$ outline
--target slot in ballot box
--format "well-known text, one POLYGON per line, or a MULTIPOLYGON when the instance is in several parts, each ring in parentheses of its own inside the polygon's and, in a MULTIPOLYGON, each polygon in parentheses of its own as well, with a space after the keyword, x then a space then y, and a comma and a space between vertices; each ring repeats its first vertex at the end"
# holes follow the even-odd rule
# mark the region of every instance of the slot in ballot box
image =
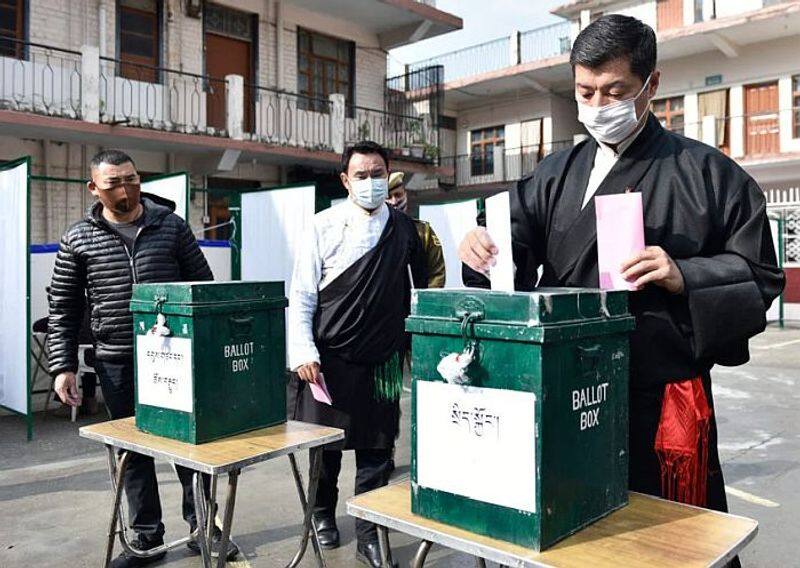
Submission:
POLYGON ((141 431, 195 444, 285 422, 286 418, 285 307, 284 282, 190 282, 186 283, 135 284, 130 305, 134 321, 136 425, 141 431))
POLYGON ((628 310, 627 292, 604 292, 592 289, 556 288, 523 293, 470 290, 414 290, 406 328, 412 335, 412 459, 411 470, 412 510, 415 514, 540 551, 627 503, 629 333, 635 322, 628 310), (471 359, 461 375, 444 380, 439 369, 452 368, 455 352, 462 366, 471 359), (440 366, 444 359, 451 361, 449 367, 440 366))

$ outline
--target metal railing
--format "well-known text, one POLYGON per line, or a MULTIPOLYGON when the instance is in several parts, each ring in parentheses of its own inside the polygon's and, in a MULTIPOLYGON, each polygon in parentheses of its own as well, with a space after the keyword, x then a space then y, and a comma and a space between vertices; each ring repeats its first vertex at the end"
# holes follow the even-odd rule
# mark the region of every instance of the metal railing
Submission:
POLYGON ((255 109, 252 127, 246 129, 254 140, 269 143, 296 146, 310 149, 333 150, 332 133, 332 104, 329 100, 309 97, 297 94, 246 84, 245 92, 250 93, 255 109))
POLYGON ((223 133, 225 128, 225 80, 166 68, 126 62, 106 57, 100 57, 99 93, 100 97, 100 122, 188 133, 223 133), (209 113, 215 114, 217 119, 209 121, 209 113))
POLYGON ((18 110, 69 118, 80 118, 82 105, 81 98, 81 53, 73 51, 25 41, 5 36, 0 36, 0 108, 18 110))
POLYGON ((503 183, 517 181, 534 170, 541 160, 550 153, 574 146, 574 140, 564 140, 513 148, 496 148, 492 154, 488 155, 464 154, 455 156, 443 157, 441 161, 441 166, 454 172, 453 176, 445 176, 441 178, 442 183, 459 187, 478 185, 503 183))
POLYGON ((357 106, 350 106, 352 117, 345 118, 345 145, 351 144, 359 140, 371 140, 380 144, 397 156, 428 161, 435 161, 438 157, 438 142, 436 132, 422 117, 418 117, 393 113, 380 110, 357 106))
POLYGON ((510 62, 509 37, 504 37, 440 55, 410 64, 409 71, 413 71, 427 67, 439 65, 444 65, 444 83, 469 76, 476 75, 509 66, 510 62))
POLYGON ((570 35, 571 23, 566 21, 527 31, 520 34, 520 63, 542 60, 569 52, 571 48, 571 39, 570 35))

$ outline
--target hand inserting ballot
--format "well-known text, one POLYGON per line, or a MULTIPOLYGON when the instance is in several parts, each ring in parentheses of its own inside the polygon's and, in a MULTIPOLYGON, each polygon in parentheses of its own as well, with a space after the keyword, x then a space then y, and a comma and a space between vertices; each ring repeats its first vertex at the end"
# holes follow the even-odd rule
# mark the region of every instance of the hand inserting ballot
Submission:
POLYGON ((459 247, 459 259, 473 269, 482 273, 487 274, 490 268, 495 265, 496 261, 495 255, 497 255, 499 251, 497 247, 487 231, 484 227, 477 227, 466 234, 459 247))
POLYGON ((674 294, 681 294, 684 289, 684 281, 682 273, 674 261, 661 247, 653 246, 646 248, 624 263, 621 267, 622 276, 629 282, 633 282, 639 290, 647 284, 653 284, 664 288, 674 294))

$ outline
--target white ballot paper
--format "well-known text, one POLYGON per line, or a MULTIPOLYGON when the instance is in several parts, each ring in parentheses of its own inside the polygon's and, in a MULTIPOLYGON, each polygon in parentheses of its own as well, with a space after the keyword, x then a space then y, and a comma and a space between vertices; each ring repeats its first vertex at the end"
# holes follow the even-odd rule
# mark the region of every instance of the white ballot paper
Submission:
POLYGON ((486 214, 486 229, 499 251, 496 257, 496 263, 490 270, 490 281, 492 290, 509 291, 514 291, 514 267, 512 255, 509 192, 502 192, 485 200, 486 214))

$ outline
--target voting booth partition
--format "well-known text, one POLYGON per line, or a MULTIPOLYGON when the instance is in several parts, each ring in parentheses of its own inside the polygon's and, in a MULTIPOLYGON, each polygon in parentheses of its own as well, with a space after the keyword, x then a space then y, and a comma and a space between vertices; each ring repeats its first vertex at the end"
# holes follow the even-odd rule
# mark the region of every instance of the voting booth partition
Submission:
POLYGON ((419 218, 429 223, 441 242, 445 260, 446 278, 446 288, 463 288, 462 273, 462 266, 457 253, 460 242, 467 233, 477 226, 477 220, 479 200, 475 199, 432 205, 419 205, 419 218))
POLYGON ((0 266, 0 320, 0 407, 26 417, 28 438, 32 438, 33 424, 32 419, 30 386, 31 374, 30 345, 31 341, 30 288, 29 248, 30 244, 30 158, 26 157, 0 165, 0 194, 4 204, 0 211, 0 266))

